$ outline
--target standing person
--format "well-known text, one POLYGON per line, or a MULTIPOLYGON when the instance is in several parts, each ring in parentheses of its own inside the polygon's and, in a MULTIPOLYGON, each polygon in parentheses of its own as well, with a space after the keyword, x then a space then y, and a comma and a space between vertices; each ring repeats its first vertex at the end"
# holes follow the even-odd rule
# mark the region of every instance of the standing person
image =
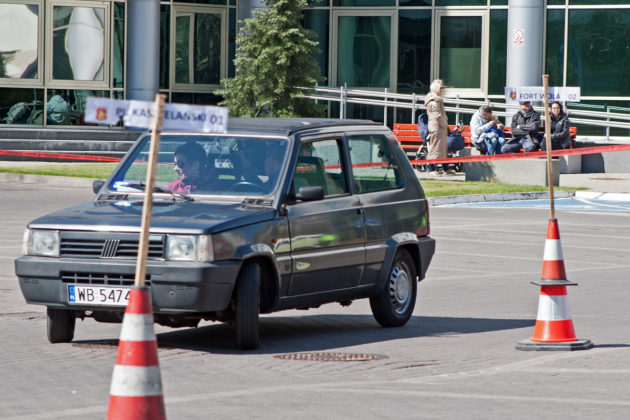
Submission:
MULTIPOLYGON (((571 148, 571 140, 569 131, 570 123, 568 116, 564 113, 562 105, 559 101, 553 101, 551 105, 550 128, 552 145, 552 150, 559 149, 567 149, 571 148)), ((546 150, 546 141, 541 142, 541 150, 546 150)))
POLYGON ((503 131, 504 127, 500 122, 493 118, 493 111, 492 107, 488 105, 484 105, 473 115, 470 122, 471 140, 474 146, 479 150, 485 152, 489 155, 500 153, 501 148, 505 142, 503 131))
MULTIPOLYGON (((425 105, 427 109, 428 119, 428 127, 430 136, 429 149, 427 159, 442 159, 447 157, 447 146, 448 124, 442 93, 445 88, 442 80, 436 79, 431 84, 430 91, 425 98, 425 105)), ((427 169, 430 174, 434 176, 440 175, 436 169, 435 164, 428 164, 427 169)), ((442 167, 445 174, 452 175, 456 172, 448 168, 448 164, 443 164, 442 167)))
POLYGON ((534 110, 530 101, 520 101, 520 109, 512 118, 511 128, 512 138, 506 141, 505 145, 501 149, 501 153, 513 153, 518 152, 522 147, 525 152, 531 152, 536 150, 539 144, 538 133, 541 124, 540 117, 540 113, 534 110))

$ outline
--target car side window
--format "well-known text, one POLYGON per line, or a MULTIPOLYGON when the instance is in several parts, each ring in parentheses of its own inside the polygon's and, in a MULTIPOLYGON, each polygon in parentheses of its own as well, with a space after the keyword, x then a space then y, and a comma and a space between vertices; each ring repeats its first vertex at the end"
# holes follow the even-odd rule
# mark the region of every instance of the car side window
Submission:
POLYGON ((323 187, 325 197, 345 194, 349 192, 346 181, 346 177, 341 158, 342 154, 341 143, 337 140, 331 139, 304 143, 301 145, 300 149, 293 181, 294 191, 296 195, 301 187, 310 186, 319 186, 323 187))
POLYGON ((400 188, 403 186, 403 180, 397 162, 394 158, 386 137, 382 135, 357 135, 349 137, 350 152, 352 164, 352 171, 355 187, 358 193, 363 193, 393 189, 400 188))

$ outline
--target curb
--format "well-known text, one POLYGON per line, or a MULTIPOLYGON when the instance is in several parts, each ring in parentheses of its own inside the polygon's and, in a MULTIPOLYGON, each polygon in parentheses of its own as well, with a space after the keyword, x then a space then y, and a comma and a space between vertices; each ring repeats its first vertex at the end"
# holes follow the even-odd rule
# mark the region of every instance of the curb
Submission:
POLYGON ((94 178, 65 177, 65 176, 40 175, 30 174, 4 173, 0 173, 0 182, 18 182, 28 184, 43 184, 54 185, 62 187, 83 187, 91 189, 94 178))
MULTIPOLYGON (((443 205, 471 203, 508 201, 521 200, 548 199, 550 193, 543 191, 538 192, 504 193, 482 194, 477 194, 453 196, 433 197, 428 199, 429 205, 434 207, 443 205)), ((557 191, 553 194, 555 198, 567 198, 576 196, 576 191, 568 190, 566 191, 557 191)), ((602 193, 594 193, 598 195, 602 193)))

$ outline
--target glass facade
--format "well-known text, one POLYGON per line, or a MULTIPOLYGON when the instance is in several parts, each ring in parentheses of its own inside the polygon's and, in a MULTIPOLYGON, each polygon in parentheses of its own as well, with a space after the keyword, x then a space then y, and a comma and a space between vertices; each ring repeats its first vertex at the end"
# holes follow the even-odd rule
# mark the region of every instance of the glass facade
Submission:
MULTIPOLYGON (((125 88, 127 32, 127 2, 122 0, 0 0, 0 124, 47 126, 84 126, 83 113, 87 96, 125 98, 125 88)), ((159 89, 168 95, 168 100, 203 104, 221 101, 211 92, 220 86, 221 80, 229 75, 233 76, 238 2, 234 0, 162 0, 160 4, 160 44, 159 89)))
POLYGON ((40 23, 39 18, 41 10, 41 4, 24 4, 0 3, 0 79, 37 79, 40 73, 39 66, 40 44, 38 35, 40 23))
POLYGON ((630 9, 605 10, 599 9, 587 9, 569 10, 568 27, 569 56, 567 57, 567 85, 582 87, 582 96, 630 96, 630 50, 627 45, 630 34, 630 9))
POLYGON ((107 8, 103 7, 86 7, 58 6, 52 5, 52 80, 92 81, 105 81, 106 51, 106 38, 105 21, 107 8))
POLYGON ((430 67, 425 64, 431 63, 431 28, 432 14, 431 10, 423 9, 415 9, 411 10, 401 10, 399 15, 398 60, 398 70, 397 85, 398 91, 402 93, 421 92, 428 92, 430 83, 430 67))
MULTIPOLYGON (((425 94, 432 79, 443 78, 453 93, 463 98, 502 101, 506 76, 508 0, 309 0, 304 16, 304 26, 313 31, 319 44, 315 58, 328 85, 425 94)), ((0 0, 0 124, 84 126, 82 115, 87 95, 124 99, 126 86, 127 1, 121 0, 0 0)), ((580 86, 583 105, 625 107, 630 101, 630 50, 626 47, 630 34, 630 0, 547 0, 544 52, 544 65, 552 86, 580 86)), ((234 60, 242 1, 237 0, 160 0, 159 90, 168 95, 168 101, 212 104, 222 100, 213 93, 221 84, 221 80, 235 75, 234 60)), ((382 108, 366 105, 348 105, 345 116, 384 120, 382 108)), ((329 115, 339 116, 338 105, 330 104, 329 115)), ((388 120, 395 116, 390 108, 388 120)))
POLYGON ((439 58, 439 76, 449 88, 476 89, 481 88, 482 30, 482 18, 478 16, 440 16, 439 58))
POLYGON ((391 17, 387 16, 340 16, 338 23, 337 54, 337 83, 349 87, 389 88, 390 72, 391 17))

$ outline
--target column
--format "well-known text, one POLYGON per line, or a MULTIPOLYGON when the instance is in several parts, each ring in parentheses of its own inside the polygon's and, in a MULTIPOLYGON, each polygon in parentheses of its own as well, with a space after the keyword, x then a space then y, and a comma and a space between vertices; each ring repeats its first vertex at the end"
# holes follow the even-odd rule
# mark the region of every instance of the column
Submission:
POLYGON ((159 0, 127 0, 127 14, 128 18, 127 29, 127 64, 126 87, 126 98, 131 99, 153 101, 159 88, 159 63, 160 41, 160 7, 159 0))

